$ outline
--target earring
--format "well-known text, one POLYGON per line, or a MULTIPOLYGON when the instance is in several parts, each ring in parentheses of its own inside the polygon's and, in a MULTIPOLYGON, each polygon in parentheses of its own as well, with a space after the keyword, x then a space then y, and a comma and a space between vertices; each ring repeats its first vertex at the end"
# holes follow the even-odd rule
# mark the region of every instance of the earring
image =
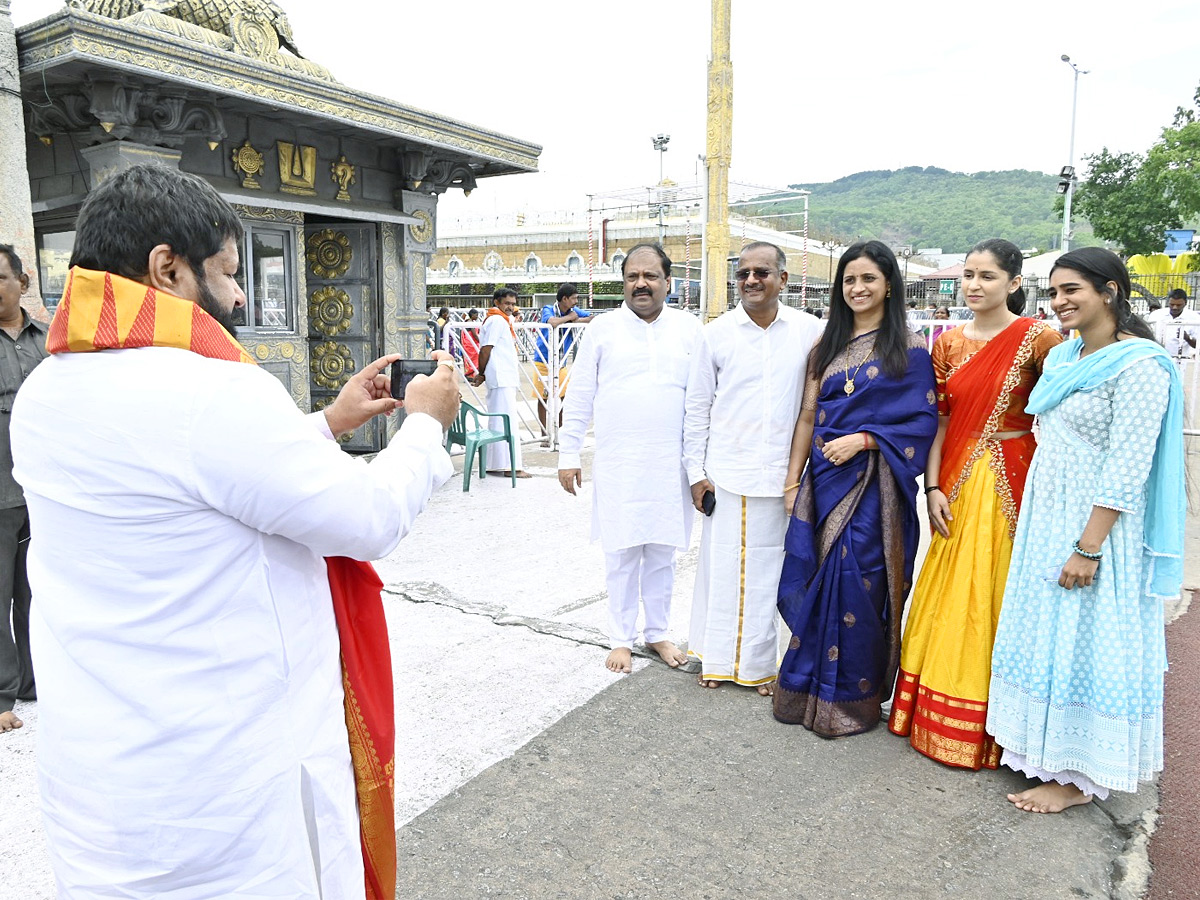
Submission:
POLYGON ((886 289, 885 299, 889 299, 891 295, 891 291, 890 286, 886 289))

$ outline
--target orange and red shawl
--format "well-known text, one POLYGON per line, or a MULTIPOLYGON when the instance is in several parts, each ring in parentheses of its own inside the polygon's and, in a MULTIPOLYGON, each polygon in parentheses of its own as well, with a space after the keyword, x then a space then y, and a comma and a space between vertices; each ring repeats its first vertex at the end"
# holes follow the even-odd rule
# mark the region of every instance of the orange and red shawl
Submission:
POLYGON ((982 456, 985 442, 991 441, 997 489, 1008 524, 1010 536, 1014 535, 1025 482, 1036 441, 1031 434, 1003 442, 1003 446, 993 440, 994 435, 1005 430, 1004 417, 1014 393, 1024 392, 1027 400, 1029 386, 1021 384, 1021 368, 1034 351, 1034 341, 1045 329, 1044 324, 1027 318, 1018 318, 948 376, 945 391, 953 396, 948 427, 943 445, 939 480, 952 502, 969 476, 974 465, 982 456))
MULTIPOLYGON (((344 685, 344 709, 356 784, 367 900, 390 900, 395 896, 397 857, 394 823, 394 751, 395 727, 390 649, 381 598, 382 583, 370 563, 332 556, 326 562, 340 642, 344 685)), ((117 275, 73 267, 48 333, 47 349, 50 354, 159 346, 185 349, 210 358, 253 364, 255 360, 217 321, 193 303, 117 275)))

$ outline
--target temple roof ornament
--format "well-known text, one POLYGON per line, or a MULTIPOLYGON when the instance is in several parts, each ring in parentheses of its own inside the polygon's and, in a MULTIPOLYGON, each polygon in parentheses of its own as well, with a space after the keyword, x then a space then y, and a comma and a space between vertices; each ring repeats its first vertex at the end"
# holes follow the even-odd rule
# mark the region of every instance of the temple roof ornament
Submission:
POLYGON ((224 49, 330 81, 336 81, 326 68, 303 58, 296 45, 287 16, 274 0, 68 0, 68 6, 107 18, 126 20, 130 23, 224 49))

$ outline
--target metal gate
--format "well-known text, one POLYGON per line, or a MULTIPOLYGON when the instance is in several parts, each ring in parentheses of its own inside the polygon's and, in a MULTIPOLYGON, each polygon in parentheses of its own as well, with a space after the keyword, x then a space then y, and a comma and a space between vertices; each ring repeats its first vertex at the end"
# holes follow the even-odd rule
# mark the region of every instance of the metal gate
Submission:
MULTIPOLYGON (((310 388, 313 411, 325 408, 351 376, 381 355, 381 332, 379 323, 375 225, 349 222, 312 224, 305 227, 305 245, 309 331, 310 388)), ((340 440, 345 449, 358 452, 378 451, 383 448, 385 423, 376 418, 340 440)))

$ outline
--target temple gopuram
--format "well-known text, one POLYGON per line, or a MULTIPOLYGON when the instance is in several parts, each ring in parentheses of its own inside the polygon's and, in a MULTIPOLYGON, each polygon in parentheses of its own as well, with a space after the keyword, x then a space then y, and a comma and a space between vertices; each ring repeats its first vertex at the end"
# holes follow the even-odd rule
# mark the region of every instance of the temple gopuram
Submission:
MULTIPOLYGON (((245 227, 240 278, 249 302, 237 336, 258 361, 283 382, 301 409, 321 409, 363 364, 385 353, 425 355, 426 266, 436 249, 437 197, 451 188, 470 192, 481 178, 536 171, 541 147, 349 88, 299 51, 285 13, 272 0, 72 0, 66 9, 16 30, 20 88, 24 107, 28 169, 41 290, 51 312, 63 287, 77 210, 90 189, 110 174, 137 163, 155 162, 202 176, 236 207, 245 227)), ((374 421, 349 437, 344 446, 355 451, 379 450, 387 437, 374 421)))

